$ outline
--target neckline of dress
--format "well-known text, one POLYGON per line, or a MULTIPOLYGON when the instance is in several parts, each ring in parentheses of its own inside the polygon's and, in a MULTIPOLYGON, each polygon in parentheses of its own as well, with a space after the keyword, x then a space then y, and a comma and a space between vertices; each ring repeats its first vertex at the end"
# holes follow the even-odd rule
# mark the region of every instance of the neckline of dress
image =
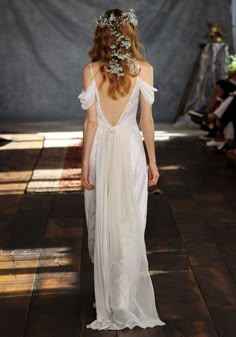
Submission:
POLYGON ((107 124, 111 127, 113 127, 117 126, 119 122, 124 114, 128 105, 129 104, 132 97, 134 93, 139 79, 140 79, 138 75, 137 76, 134 86, 127 102, 120 116, 115 124, 113 125, 108 121, 103 112, 101 106, 100 99, 98 91, 96 82, 94 78, 93 77, 93 82, 94 80, 97 95, 99 107, 103 118, 107 124))

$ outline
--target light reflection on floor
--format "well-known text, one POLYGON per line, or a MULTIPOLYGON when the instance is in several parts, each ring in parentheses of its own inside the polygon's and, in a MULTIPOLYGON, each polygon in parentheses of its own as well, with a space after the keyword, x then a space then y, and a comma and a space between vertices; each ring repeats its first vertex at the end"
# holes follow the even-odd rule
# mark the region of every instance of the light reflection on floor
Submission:
MULTIPOLYGON (((68 139, 77 138, 82 139, 83 137, 82 125, 74 121, 67 121, 65 122, 32 123, 4 124, 1 125, 0 136, 2 138, 10 140, 10 142, 0 147, 0 151, 9 151, 8 156, 5 152, 4 156, 11 157, 11 150, 12 152, 11 164, 8 172, 0 172, 0 183, 1 185, 0 194, 23 194, 32 175, 31 169, 28 170, 22 167, 19 173, 15 168, 15 164, 13 163, 14 155, 19 150, 26 159, 28 161, 27 153, 36 153, 37 150, 39 155, 43 148, 61 148, 65 147, 65 143, 68 139), (27 152, 24 150, 30 150, 27 152)), ((156 142, 168 141, 168 140, 181 137, 195 136, 199 136, 206 133, 198 129, 179 129, 167 124, 157 124, 154 134, 154 138, 156 142)), ((57 175, 58 167, 47 167, 42 169, 47 170, 50 174, 50 176, 53 180, 57 175)), ((183 167, 171 166, 164 166, 159 169, 167 171, 183 169, 183 167)), ((68 166, 67 170, 71 170, 68 166)))

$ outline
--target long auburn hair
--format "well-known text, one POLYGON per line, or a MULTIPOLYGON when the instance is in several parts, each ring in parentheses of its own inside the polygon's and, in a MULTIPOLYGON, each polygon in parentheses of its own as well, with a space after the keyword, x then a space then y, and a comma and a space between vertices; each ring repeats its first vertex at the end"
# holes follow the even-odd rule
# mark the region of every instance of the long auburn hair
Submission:
MULTIPOLYGON (((102 74, 103 79, 100 85, 101 87, 107 78, 109 81, 108 91, 108 95, 112 98, 116 100, 118 99, 118 96, 126 96, 130 89, 131 85, 131 81, 130 76, 133 77, 137 76, 137 73, 132 73, 129 66, 127 65, 125 60, 120 60, 120 65, 123 67, 124 75, 119 77, 117 74, 112 74, 106 71, 106 67, 111 59, 112 57, 110 46, 113 42, 115 38, 112 34, 111 28, 107 27, 102 28, 97 25, 95 32, 92 49, 90 50, 88 54, 92 62, 98 61, 101 63, 99 68, 102 74)), ((121 33, 127 36, 131 40, 131 45, 128 49, 122 48, 120 52, 124 53, 130 52, 131 56, 140 61, 144 60, 144 47, 138 40, 135 26, 130 23, 125 24, 127 25, 120 25, 119 29, 121 33)), ((122 16, 123 11, 117 8, 116 9, 112 9, 105 12, 105 15, 110 16, 111 13, 118 17, 122 16)))

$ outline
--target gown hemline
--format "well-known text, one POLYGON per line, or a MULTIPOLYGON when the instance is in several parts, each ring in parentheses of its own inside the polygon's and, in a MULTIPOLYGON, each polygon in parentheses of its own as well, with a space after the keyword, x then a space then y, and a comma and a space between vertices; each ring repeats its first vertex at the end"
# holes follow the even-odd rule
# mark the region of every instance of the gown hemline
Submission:
POLYGON ((157 320, 146 320, 142 322, 138 322, 128 323, 120 325, 118 325, 114 322, 110 321, 100 321, 96 320, 91 323, 86 325, 86 328, 89 328, 95 330, 122 330, 126 328, 131 329, 132 329, 135 327, 139 327, 144 329, 148 328, 152 328, 156 326, 163 326, 167 324, 161 320, 155 319, 157 320))

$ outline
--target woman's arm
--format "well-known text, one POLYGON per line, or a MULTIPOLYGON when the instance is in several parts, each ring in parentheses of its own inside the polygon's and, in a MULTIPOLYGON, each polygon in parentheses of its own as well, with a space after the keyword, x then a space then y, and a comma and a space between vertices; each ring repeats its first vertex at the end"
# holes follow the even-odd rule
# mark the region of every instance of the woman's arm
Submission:
MULTIPOLYGON (((81 178, 83 186, 86 189, 93 189, 96 187, 92 184, 90 184, 89 178, 90 166, 89 161, 90 163, 90 156, 93 142, 97 127, 96 104, 95 99, 93 103, 86 111, 86 113, 83 125, 83 141, 82 164, 82 169, 81 178)), ((83 72, 83 84, 84 90, 86 90, 90 83, 92 79, 91 74, 89 67, 89 65, 88 65, 84 67, 83 72)))
MULTIPOLYGON (((159 177, 159 173, 156 164, 155 148, 154 139, 154 130, 155 130, 152 112, 152 106, 146 102, 144 98, 141 93, 140 98, 140 106, 141 110, 140 119, 140 126, 142 131, 147 152, 148 158, 148 185, 151 186, 155 185, 157 182, 159 177)), ((153 86, 153 68, 150 64, 146 64, 142 69, 142 79, 149 84, 153 86)))

